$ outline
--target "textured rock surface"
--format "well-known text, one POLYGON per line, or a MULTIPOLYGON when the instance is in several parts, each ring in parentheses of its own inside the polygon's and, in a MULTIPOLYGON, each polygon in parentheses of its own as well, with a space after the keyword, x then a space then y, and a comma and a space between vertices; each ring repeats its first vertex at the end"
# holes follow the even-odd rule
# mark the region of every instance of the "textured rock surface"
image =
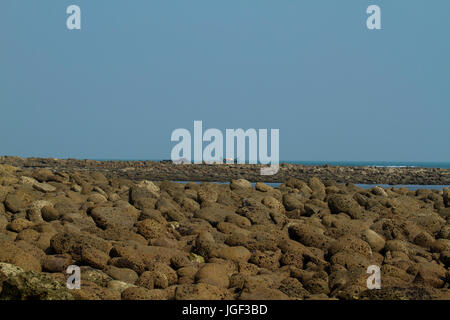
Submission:
MULTIPOLYGON (((0 183, 0 299, 9 299, 265 299, 444 299, 449 297, 450 231, 448 190, 417 190, 372 188, 368 190, 319 179, 320 173, 303 181, 290 177, 276 189, 259 182, 254 188, 249 181, 237 178, 230 184, 154 182, 146 180, 129 180, 118 167, 113 171, 87 171, 17 168, 3 166, 0 183), (381 268, 382 291, 367 291, 367 268, 370 264, 381 268), (81 273, 81 290, 69 290, 66 286, 69 265, 79 265, 81 273)), ((85 162, 85 168, 96 168, 97 162, 85 162)))

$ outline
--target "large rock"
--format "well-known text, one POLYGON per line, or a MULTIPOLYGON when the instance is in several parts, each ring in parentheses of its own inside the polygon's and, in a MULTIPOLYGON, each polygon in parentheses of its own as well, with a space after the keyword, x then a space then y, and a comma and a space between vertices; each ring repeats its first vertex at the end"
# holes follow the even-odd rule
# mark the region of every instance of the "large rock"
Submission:
POLYGON ((248 180, 242 179, 238 179, 236 180, 232 180, 230 184, 230 187, 232 190, 237 189, 252 189, 252 185, 248 180))
POLYGON ((255 190, 257 190, 263 192, 268 192, 273 191, 273 188, 270 186, 266 184, 261 182, 257 182, 255 185, 255 190))
POLYGON ((252 198, 246 198, 242 200, 242 206, 235 212, 247 218, 251 221, 253 225, 271 225, 274 223, 274 219, 272 219, 274 211, 269 209, 264 205, 260 202, 252 198))
POLYGON ((127 268, 118 268, 113 266, 109 266, 105 269, 105 273, 106 273, 114 279, 117 280, 121 281, 126 283, 133 284, 136 282, 139 277, 137 273, 131 269, 127 268))
POLYGON ((442 288, 446 281, 446 277, 447 273, 446 269, 442 266, 434 262, 422 262, 417 265, 418 271, 415 280, 414 278, 414 283, 421 285, 425 285, 430 286, 436 288, 442 288))
POLYGON ((86 232, 67 232, 61 232, 52 237, 50 241, 51 245, 55 252, 60 254, 67 253, 71 255, 75 260, 80 261, 82 258, 82 249, 85 247, 91 247, 96 249, 108 255, 112 246, 109 242, 105 240, 90 234, 86 232))
POLYGON ((53 220, 58 220, 60 216, 60 214, 56 209, 51 206, 44 206, 41 210, 42 219, 48 222, 55 221, 53 220))
POLYGON ((154 219, 146 219, 137 223, 138 231, 138 232, 148 240, 163 237, 167 232, 166 225, 154 219))
POLYGON ((325 186, 320 179, 316 177, 312 177, 309 181, 308 184, 311 189, 313 192, 313 196, 318 199, 320 200, 324 200, 326 196, 326 190, 325 186))
POLYGON ((254 250, 252 254, 250 260, 250 262, 262 268, 270 270, 275 271, 280 267, 280 265, 279 261, 282 255, 281 250, 273 251, 266 251, 262 252, 258 250, 254 250))
POLYGON ((215 255, 220 258, 227 260, 229 260, 235 262, 248 262, 251 256, 251 252, 246 248, 242 246, 238 246, 234 247, 225 247, 221 248, 217 251, 215 255))
POLYGON ((83 246, 81 250, 81 261, 82 263, 97 269, 105 269, 107 265, 109 259, 109 255, 99 250, 89 246, 83 246))
POLYGON ((142 210, 145 209, 154 209, 158 199, 157 195, 152 191, 147 188, 146 186, 142 187, 138 186, 135 186, 129 189, 129 197, 130 203, 137 207, 137 208, 142 210))
POLYGON ((133 270, 139 274, 141 274, 153 266, 155 262, 165 263, 169 265, 172 258, 176 256, 187 256, 187 253, 176 249, 154 246, 148 246, 136 245, 132 247, 130 246, 115 245, 111 252, 112 259, 110 260, 109 264, 113 265, 119 268, 128 268, 133 270))
POLYGON ((21 248, 16 245, 12 242, 8 241, 0 241, 0 262, 9 263, 17 266, 21 268, 26 271, 34 271, 41 272, 41 264, 39 260, 31 254, 26 252, 21 248))
POLYGON ((360 217, 362 209, 356 200, 351 195, 347 194, 332 194, 328 196, 328 204, 330 209, 333 214, 337 214, 342 212, 347 214, 353 218, 356 219, 360 217))
POLYGON ((57 188, 50 184, 46 183, 36 183, 32 186, 37 190, 45 193, 54 192, 58 189, 57 188))
POLYGON ((7 195, 4 203, 7 210, 13 213, 16 213, 24 209, 25 209, 25 204, 21 198, 18 195, 11 193, 7 195))
POLYGON ((195 276, 197 283, 204 283, 208 284, 213 285, 220 288, 228 288, 230 281, 229 283, 228 269, 226 265, 215 263, 208 263, 199 269, 195 276))
POLYGON ((282 203, 273 197, 272 196, 268 196, 268 197, 263 198, 262 203, 270 209, 274 210, 276 212, 280 213, 284 213, 285 211, 285 209, 282 203))
POLYGON ((112 290, 119 291, 117 292, 121 293, 126 289, 127 289, 131 287, 135 287, 136 286, 130 283, 117 280, 110 280, 112 281, 108 282, 108 288, 112 290))
POLYGON ((27 213, 28 219, 34 222, 41 222, 43 221, 42 214, 42 209, 45 207, 53 207, 53 205, 50 201, 44 200, 37 200, 32 203, 27 211, 27 213))
POLYGON ((90 213, 91 216, 94 220, 98 227, 105 229, 109 227, 113 228, 118 227, 128 228, 129 229, 133 227, 139 216, 139 212, 136 211, 131 208, 104 207, 103 207, 97 207, 92 209, 90 213))
POLYGON ((139 183, 138 182, 138 187, 140 187, 145 189, 149 192, 153 194, 154 196, 159 197, 160 193, 160 188, 152 182, 147 180, 144 180, 139 183))
POLYGON ((324 230, 320 228, 307 224, 296 224, 289 227, 289 233, 292 239, 297 241, 301 243, 306 246, 318 248, 324 250, 328 250, 329 247, 334 240, 324 234, 324 230))
POLYGON ((371 257, 372 253, 371 248, 368 243, 355 236, 349 235, 345 235, 340 237, 335 241, 331 245, 328 251, 330 255, 334 255, 342 251, 346 251, 352 253, 358 253, 367 257, 371 257))
POLYGON ((50 276, 33 272, 23 272, 15 275, 15 276, 7 278, 3 283, 3 288, 0 294, 0 299, 9 300, 73 300, 74 298, 72 294, 65 284, 62 283, 55 280, 50 276))
POLYGON ((384 248, 385 244, 385 239, 380 235, 374 231, 370 229, 367 229, 362 232, 362 239, 368 243, 374 252, 379 252, 384 248))
POLYGON ((58 254, 54 255, 46 255, 43 261, 43 271, 51 272, 54 273, 58 272, 59 273, 65 273, 67 269, 72 263, 73 262, 71 256, 66 254, 58 254))
POLYGON ((2 289, 1 284, 4 279, 18 275, 20 273, 24 272, 24 270, 12 264, 0 262, 0 293, 2 289))
POLYGON ((7 225, 7 229, 18 233, 33 226, 33 223, 30 221, 26 219, 22 218, 17 218, 7 225))
POLYGON ((214 206, 212 206, 204 207, 194 214, 194 217, 205 220, 212 224, 212 225, 216 225, 220 222, 224 222, 228 215, 232 215, 236 213, 230 208, 217 205, 214 206))
POLYGON ((302 201, 303 201, 307 200, 303 198, 300 194, 293 193, 283 194, 283 204, 286 209, 286 210, 291 211, 297 209, 303 209, 304 205, 302 201))

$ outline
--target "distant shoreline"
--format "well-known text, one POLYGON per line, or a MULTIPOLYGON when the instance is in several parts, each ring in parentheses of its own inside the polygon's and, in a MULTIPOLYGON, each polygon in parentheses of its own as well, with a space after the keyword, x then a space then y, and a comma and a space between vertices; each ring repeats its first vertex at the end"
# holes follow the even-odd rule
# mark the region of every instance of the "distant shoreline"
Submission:
POLYGON ((306 180, 312 177, 317 177, 323 181, 331 180, 342 183, 368 184, 407 185, 450 185, 450 168, 399 167, 356 166, 312 165, 281 163, 279 172, 272 176, 260 176, 260 169, 264 165, 236 164, 174 164, 169 161, 112 161, 42 158, 26 158, 3 156, 0 160, 0 164, 8 164, 25 169, 30 168, 47 168, 62 171, 100 171, 108 177, 119 177, 140 180, 144 179, 158 181, 166 180, 171 181, 229 181, 242 178, 255 182, 283 182, 290 178, 295 178, 306 180))
MULTIPOLYGON (((327 166, 354 167, 401 168, 427 168, 446 169, 450 169, 450 161, 389 161, 383 160, 377 161, 361 160, 362 161, 349 160, 281 160, 280 163, 308 166, 327 166)), ((59 160, 82 161, 88 161, 120 163, 150 163, 148 162, 157 163, 170 163, 172 160, 164 159, 116 159, 112 158, 108 159, 97 158, 61 158, 27 157, 9 156, 5 155, 0 157, 0 161, 28 160, 32 161, 35 160, 59 160)))
MULTIPOLYGON (((401 168, 405 167, 418 168, 431 168, 450 169, 450 162, 422 161, 355 161, 351 160, 347 161, 312 161, 290 160, 283 160, 279 163, 295 164, 299 165, 316 166, 322 166, 326 165, 333 166, 356 167, 382 167, 401 168)), ((89 159, 92 160, 106 162, 110 161, 115 162, 125 162, 132 161, 143 162, 147 161, 156 162, 168 162, 171 160, 157 159, 89 159)), ((80 160, 86 160, 84 159, 77 159, 80 160)))

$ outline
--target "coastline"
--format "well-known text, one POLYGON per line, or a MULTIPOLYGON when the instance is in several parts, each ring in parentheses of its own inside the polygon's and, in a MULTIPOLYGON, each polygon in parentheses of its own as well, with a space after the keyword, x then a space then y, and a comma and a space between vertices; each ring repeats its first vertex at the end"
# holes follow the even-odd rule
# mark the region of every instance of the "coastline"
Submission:
POLYGON ((1 156, 0 164, 6 164, 25 169, 34 169, 43 168, 70 172, 77 171, 100 172, 109 178, 118 177, 134 180, 173 181, 205 181, 209 182, 218 181, 226 182, 235 179, 246 179, 253 182, 262 182, 281 183, 290 178, 294 178, 306 181, 315 176, 323 181, 335 181, 339 183, 370 184, 401 185, 450 185, 450 169, 442 168, 407 167, 352 166, 312 165, 281 163, 278 173, 272 176, 260 176, 260 169, 264 165, 236 164, 176 164, 166 161, 110 161, 43 158, 24 158, 8 156, 1 156))

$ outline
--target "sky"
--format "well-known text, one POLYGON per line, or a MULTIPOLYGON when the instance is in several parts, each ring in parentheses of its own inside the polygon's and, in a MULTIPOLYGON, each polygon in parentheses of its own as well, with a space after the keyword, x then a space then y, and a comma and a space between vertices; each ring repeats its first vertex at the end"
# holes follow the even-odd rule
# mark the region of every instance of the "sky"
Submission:
POLYGON ((204 129, 280 129, 279 151, 281 160, 330 161, 450 161, 450 18, 450 0, 345 0, 271 0, 131 0, 0 0, 0 155, 93 159, 168 159, 175 143, 170 140, 173 130, 183 127, 193 132, 194 120, 202 120, 204 129), (368 5, 380 5, 382 30, 368 30, 366 25, 368 5), (68 30, 66 7, 77 4, 81 9, 81 30, 68 30))

